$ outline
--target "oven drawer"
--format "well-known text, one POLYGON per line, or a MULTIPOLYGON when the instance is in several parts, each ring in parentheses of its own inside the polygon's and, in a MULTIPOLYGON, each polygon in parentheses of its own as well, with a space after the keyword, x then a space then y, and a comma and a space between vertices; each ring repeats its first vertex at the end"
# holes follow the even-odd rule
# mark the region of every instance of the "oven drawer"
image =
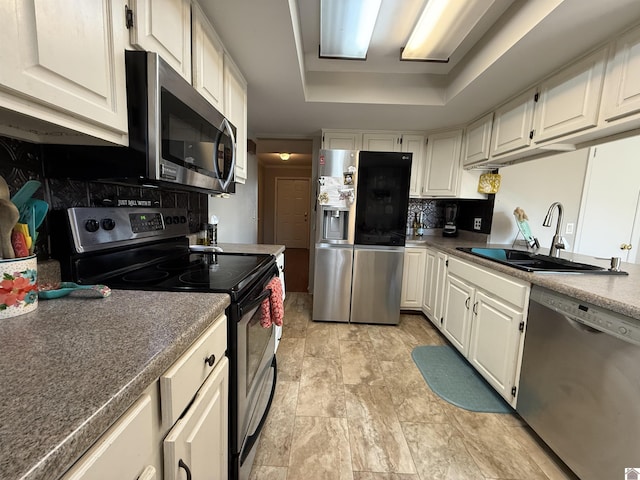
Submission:
POLYGON ((173 425, 191 401, 205 380, 223 358, 227 347, 227 317, 222 314, 194 343, 160 378, 161 408, 163 425, 173 425))

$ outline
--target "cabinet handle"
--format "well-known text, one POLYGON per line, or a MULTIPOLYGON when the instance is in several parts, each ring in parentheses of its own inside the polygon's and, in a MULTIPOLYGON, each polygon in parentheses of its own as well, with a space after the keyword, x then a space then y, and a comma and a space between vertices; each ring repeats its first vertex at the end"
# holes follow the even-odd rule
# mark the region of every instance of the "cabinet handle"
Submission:
POLYGON ((189 468, 185 462, 181 459, 180 459, 178 463, 179 468, 183 468, 186 472, 187 478, 187 480, 192 480, 192 476, 189 468))
POLYGON ((621 250, 630 250, 632 249, 632 245, 630 244, 623 243, 620 247, 621 250))
POLYGON ((214 354, 211 355, 205 359, 205 363, 207 363, 211 368, 214 364, 216 359, 214 354))
POLYGON ((478 302, 475 302, 473 306, 473 311, 474 315, 478 316, 477 315, 477 310, 478 302))
POLYGON ((465 301, 465 307, 468 311, 469 307, 470 297, 468 297, 465 301))

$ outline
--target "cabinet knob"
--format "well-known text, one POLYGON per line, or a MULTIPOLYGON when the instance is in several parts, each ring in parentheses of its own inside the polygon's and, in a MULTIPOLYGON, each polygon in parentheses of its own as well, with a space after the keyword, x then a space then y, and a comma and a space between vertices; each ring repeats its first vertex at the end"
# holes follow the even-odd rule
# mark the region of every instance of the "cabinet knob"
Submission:
POLYGON ((210 367, 214 365, 216 359, 214 354, 211 355, 205 359, 205 363, 207 363, 210 367))
POLYGON ((632 248, 632 244, 630 244, 623 243, 620 247, 621 250, 631 250, 632 248))
POLYGON ((192 480, 192 475, 190 470, 187 464, 186 464, 181 458, 178 463, 179 468, 181 468, 185 470, 187 476, 187 480, 192 480))

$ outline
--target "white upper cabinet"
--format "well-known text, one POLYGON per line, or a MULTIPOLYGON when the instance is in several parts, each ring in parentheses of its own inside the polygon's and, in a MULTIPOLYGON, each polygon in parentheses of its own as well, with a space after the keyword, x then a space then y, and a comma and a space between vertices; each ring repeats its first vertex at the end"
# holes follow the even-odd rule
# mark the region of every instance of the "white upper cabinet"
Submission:
POLYGON ((429 135, 427 143, 422 186, 421 192, 423 196, 456 196, 458 187, 458 178, 460 170, 460 157, 462 142, 462 130, 454 130, 452 131, 429 135))
POLYGON ((548 79, 540 84, 538 101, 535 107, 533 140, 537 143, 596 126, 598 117, 604 72, 605 61, 607 50, 602 48, 548 79))
POLYGON ((608 64, 603 96, 602 117, 605 121, 611 121, 640 112, 640 25, 621 37, 615 42, 614 47, 613 57, 608 64))
POLYGON ((197 91, 202 95, 219 111, 224 114, 224 46, 199 6, 193 2, 192 9, 192 82, 197 91))
POLYGON ((467 126, 465 133, 463 165, 466 166, 473 165, 489 159, 491 135, 493 120, 493 112, 480 118, 467 126))
POLYGON ((349 131, 323 130, 323 140, 322 144, 324 149, 360 150, 362 149, 362 138, 363 136, 361 132, 349 131))
POLYGON ((34 0, 29 2, 17 1, 0 1, 0 15, 4 20, 0 35, 0 107, 26 116, 5 121, 11 114, 4 115, 0 133, 32 141, 84 143, 80 136, 76 141, 68 139, 78 132, 117 144, 128 144, 127 114, 124 63, 125 34, 124 29, 124 13, 119 3, 110 0, 82 1, 56 0, 34 0))
POLYGON ((247 84, 243 76, 237 66, 229 56, 225 54, 224 61, 224 113, 226 117, 236 128, 236 141, 237 145, 236 154, 235 181, 244 184, 247 177, 247 84))
POLYGON ((533 119, 533 115, 535 102, 536 89, 532 89, 515 98, 495 111, 493 126, 490 152, 492 157, 528 147, 531 143, 533 119))
POLYGON ((129 7, 132 11, 132 17, 133 21, 130 27, 130 40, 132 47, 157 53, 191 84, 191 0, 130 0, 129 7))
POLYGON ((368 151, 387 152, 397 152, 401 151, 401 135, 390 133, 364 133, 362 136, 362 150, 368 151))
POLYGON ((412 134, 403 134, 401 138, 401 146, 402 152, 408 152, 412 153, 412 158, 410 184, 409 197, 419 197, 421 194, 421 185, 423 177, 423 172, 425 157, 425 136, 412 134))

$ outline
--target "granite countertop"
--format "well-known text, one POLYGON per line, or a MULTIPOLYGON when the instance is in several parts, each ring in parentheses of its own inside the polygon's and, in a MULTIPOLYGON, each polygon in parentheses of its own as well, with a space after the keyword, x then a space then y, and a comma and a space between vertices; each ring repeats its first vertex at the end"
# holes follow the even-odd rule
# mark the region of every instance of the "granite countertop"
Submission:
POLYGON ((47 480, 59 478, 139 396, 150 385, 158 378, 229 305, 229 296, 222 294, 179 292, 147 292, 114 290, 109 298, 88 298, 80 293, 58 299, 40 301, 34 312, 0 321, 0 479, 47 480))
MULTIPOLYGON (((628 276, 620 275, 533 273, 523 271, 457 250, 458 247, 514 248, 510 245, 488 244, 484 235, 464 235, 454 238, 446 238, 436 234, 407 238, 407 247, 432 247, 465 260, 527 281, 534 285, 538 285, 621 314, 640 321, 640 265, 629 263, 621 263, 621 270, 628 272, 628 276)), ((608 268, 610 259, 603 259, 565 252, 561 252, 560 256, 567 259, 608 268)), ((536 253, 547 254, 548 248, 540 248, 536 253)), ((515 247, 525 251, 525 247, 515 247)))

